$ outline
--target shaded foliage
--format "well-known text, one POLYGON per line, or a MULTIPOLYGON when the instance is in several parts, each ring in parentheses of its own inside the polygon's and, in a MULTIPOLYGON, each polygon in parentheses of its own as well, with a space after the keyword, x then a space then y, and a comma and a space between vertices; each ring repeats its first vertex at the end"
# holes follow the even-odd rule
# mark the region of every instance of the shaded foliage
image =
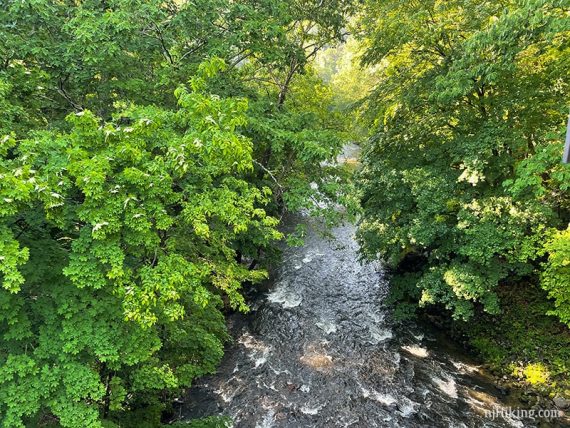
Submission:
MULTIPOLYGON (((550 267, 543 272, 543 284, 562 293, 568 278, 557 266, 560 262, 558 244, 543 245, 551 230, 566 227, 570 218, 569 201, 570 169, 560 163, 562 148, 562 130, 567 116, 569 89, 566 79, 570 55, 570 29, 567 17, 568 7, 564 1, 482 2, 465 1, 409 3, 368 1, 360 25, 360 36, 367 47, 363 63, 376 66, 380 81, 367 103, 367 115, 375 131, 365 151, 364 164, 359 180, 364 215, 360 225, 359 235, 365 256, 385 258, 393 267, 401 266, 411 257, 422 260, 413 274, 395 282, 394 292, 398 297, 421 305, 442 304, 458 319, 469 319, 478 307, 494 315, 502 311, 497 287, 506 280, 537 275, 544 252, 551 252, 550 267)), ((567 311, 567 301, 558 298, 558 314, 567 311)), ((413 307, 408 306, 403 311, 408 314, 413 307)))

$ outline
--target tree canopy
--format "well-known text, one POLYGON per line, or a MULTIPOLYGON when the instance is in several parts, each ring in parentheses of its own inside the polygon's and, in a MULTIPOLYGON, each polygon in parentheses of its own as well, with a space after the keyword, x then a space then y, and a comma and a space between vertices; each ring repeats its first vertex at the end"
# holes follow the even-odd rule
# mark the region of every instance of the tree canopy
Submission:
MULTIPOLYGON (((215 371, 229 337, 224 320, 228 311, 249 311, 243 290, 264 280, 280 240, 302 244, 303 227, 284 236, 279 227, 285 212, 306 212, 330 226, 357 210, 359 217, 358 237, 364 258, 384 260, 392 270, 391 300, 398 303, 396 314, 406 317, 421 307, 437 307, 457 320, 470 320, 476 315, 512 317, 503 300, 510 283, 526 287, 519 304, 560 321, 552 329, 567 335, 570 324, 570 166, 560 163, 570 92, 570 12, 567 0, 443 1, 347 0, 81 0, 6 0, 0 13, 0 423, 1 427, 50 426, 72 427, 160 427, 173 399, 197 378, 215 371), (354 183, 349 168, 335 162, 346 142, 367 138, 354 183)), ((569 369, 567 350, 561 349, 553 364, 559 373, 569 369)), ((487 336, 473 339, 494 356, 487 336)), ((209 418, 194 426, 220 426, 223 422, 209 418)))
MULTIPOLYGON (((242 288, 266 278, 266 263, 276 251, 274 244, 284 236, 276 229, 284 212, 304 209, 333 221, 339 217, 331 202, 342 198, 345 171, 332 163, 342 148, 342 117, 330 111, 331 90, 317 78, 309 63, 321 49, 342 39, 345 19, 351 8, 350 1, 148 1, 129 0, 75 1, 5 1, 0 18, 0 405, 0 425, 7 427, 56 425, 66 427, 157 426, 170 402, 197 377, 215 371, 228 338, 223 312, 230 310, 248 311, 242 288)), ((299 236, 291 234, 289 241, 298 242, 299 236)))
MULTIPOLYGON (((394 266, 409 266, 393 291, 397 299, 403 299, 402 312, 414 307, 405 304, 407 296, 423 305, 443 304, 458 318, 468 319, 479 306, 489 313, 499 313, 501 306, 495 289, 507 279, 532 275, 540 269, 546 238, 554 230, 566 227, 570 219, 570 169, 561 163, 564 124, 568 114, 569 85, 567 80, 570 55, 570 26, 567 18, 568 6, 565 1, 483 2, 465 1, 408 3, 367 1, 361 21, 361 36, 367 48, 363 60, 365 64, 376 65, 381 78, 367 102, 373 135, 364 155, 364 167, 359 177, 364 217, 360 226, 360 239, 367 257, 383 257, 394 266)), ((549 257, 542 282, 546 288, 564 289, 569 277, 561 274, 561 255, 567 235, 558 232, 547 245, 547 251, 557 250, 549 257)), ((554 312, 567 322, 568 302, 554 291, 558 306, 554 312)))

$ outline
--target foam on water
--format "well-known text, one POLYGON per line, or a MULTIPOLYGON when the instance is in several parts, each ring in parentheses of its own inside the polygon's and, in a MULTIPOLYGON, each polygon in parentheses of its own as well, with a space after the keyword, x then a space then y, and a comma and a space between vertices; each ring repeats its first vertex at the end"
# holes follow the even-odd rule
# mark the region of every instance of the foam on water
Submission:
POLYGON ((397 399, 393 395, 389 394, 383 394, 377 391, 373 390, 369 390, 361 386, 363 398, 371 399, 380 403, 386 406, 389 406, 397 403, 397 399))
POLYGON ((479 367, 475 366, 462 362, 453 360, 451 361, 454 367, 455 367, 463 373, 474 373, 479 371, 479 367))
POLYGON ((275 289, 267 295, 267 300, 272 303, 280 304, 283 308, 288 309, 298 307, 301 303, 303 299, 299 293, 294 290, 287 282, 284 282, 275 287, 275 289))
POLYGON ((450 378, 444 379, 439 378, 435 377, 437 378, 433 378, 433 382, 438 386, 438 388, 448 396, 457 400, 458 396, 457 385, 454 379, 450 378))
POLYGON ((408 418, 412 415, 416 413, 416 408, 419 407, 419 404, 413 401, 406 397, 403 397, 402 402, 398 403, 398 408, 399 412, 403 417, 408 418))
POLYGON ((255 428, 271 428, 274 426, 275 416, 275 412, 271 409, 263 418, 260 422, 255 425, 255 428))
POLYGON ((387 329, 383 329, 375 326, 371 326, 370 325, 369 330, 371 337, 371 341, 370 339, 369 343, 374 344, 379 344, 379 343, 392 338, 393 334, 391 330, 387 329))
POLYGON ((321 405, 314 406, 312 407, 308 405, 305 405, 300 408, 300 411, 305 414, 310 415, 316 415, 320 412, 319 411, 325 406, 321 404, 321 405))
POLYGON ((229 403, 233 400, 236 395, 244 389, 244 385, 232 386, 231 384, 234 379, 238 382, 242 380, 238 378, 232 377, 223 385, 217 389, 213 391, 220 396, 225 403, 229 403))
POLYGON ((332 333, 336 333, 337 331, 337 326, 334 322, 330 321, 321 321, 316 323, 316 326, 323 330, 327 335, 332 333))
POLYGON ((267 362, 268 355, 270 354, 271 348, 263 343, 261 340, 255 339, 250 333, 245 333, 238 339, 238 343, 242 345, 249 351, 247 355, 248 355, 249 359, 254 362, 254 368, 258 368, 267 362))

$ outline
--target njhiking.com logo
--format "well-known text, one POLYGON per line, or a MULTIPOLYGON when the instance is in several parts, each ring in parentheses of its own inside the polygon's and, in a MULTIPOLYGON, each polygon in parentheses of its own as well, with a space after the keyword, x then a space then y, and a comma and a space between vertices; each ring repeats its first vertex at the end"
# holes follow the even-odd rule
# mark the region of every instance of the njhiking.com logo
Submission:
POLYGON ((546 419, 561 418, 565 415, 563 411, 556 409, 523 409, 508 407, 496 407, 491 410, 485 410, 485 417, 493 420, 501 418, 502 419, 546 419))

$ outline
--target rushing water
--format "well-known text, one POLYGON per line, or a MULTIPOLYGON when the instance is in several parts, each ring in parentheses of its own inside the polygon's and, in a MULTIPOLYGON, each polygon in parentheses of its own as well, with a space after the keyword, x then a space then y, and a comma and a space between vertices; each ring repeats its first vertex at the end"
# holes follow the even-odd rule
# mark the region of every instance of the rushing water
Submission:
POLYGON ((252 298, 252 312, 246 315, 235 314, 230 317, 230 329, 235 340, 228 348, 218 374, 204 379, 192 389, 180 410, 185 419, 221 414, 232 416, 237 427, 255 428, 274 427, 519 427, 534 426, 530 423, 507 418, 490 419, 484 416, 484 411, 500 406, 500 392, 473 365, 443 349, 441 343, 417 327, 395 327, 384 301, 388 285, 379 266, 359 263, 353 225, 334 229, 335 240, 325 239, 310 228, 305 247, 285 249, 283 261, 268 292, 252 298))

